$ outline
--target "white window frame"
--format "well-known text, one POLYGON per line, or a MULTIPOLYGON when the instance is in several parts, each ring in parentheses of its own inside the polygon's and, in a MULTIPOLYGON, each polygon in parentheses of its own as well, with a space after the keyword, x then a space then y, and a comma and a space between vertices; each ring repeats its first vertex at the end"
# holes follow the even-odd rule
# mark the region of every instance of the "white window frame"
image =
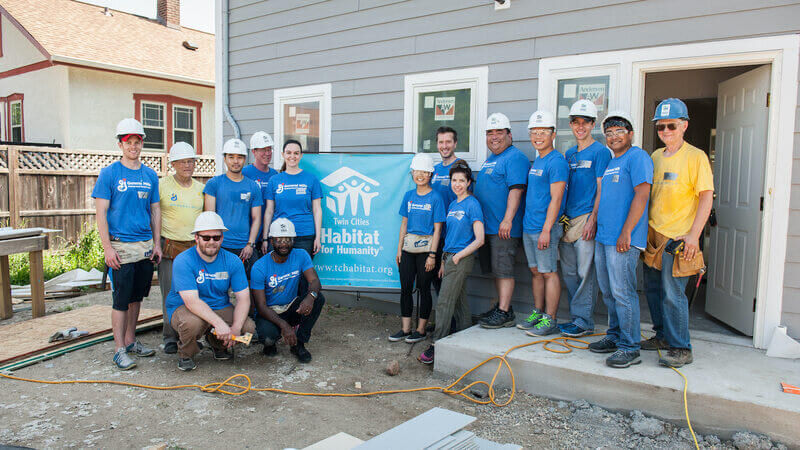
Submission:
POLYGON ((332 90, 331 83, 296 87, 274 90, 273 97, 273 130, 274 144, 273 159, 275 168, 279 169, 283 163, 282 152, 284 131, 282 114, 284 105, 288 103, 319 102, 320 107, 319 140, 319 153, 326 153, 331 151, 331 94, 332 90))
POLYGON ((142 100, 140 104, 140 115, 142 122, 144 128, 156 128, 163 129, 163 147, 159 149, 151 148, 145 148, 143 143, 143 151, 167 151, 168 133, 172 132, 167 128, 168 119, 167 115, 172 113, 169 109, 167 103, 151 101, 142 100), (145 119, 145 105, 155 105, 163 107, 163 127, 159 127, 144 125, 145 119))
POLYGON ((8 131, 8 141, 12 141, 14 135, 13 131, 16 127, 20 129, 21 142, 23 142, 24 138, 23 134, 24 128, 23 103, 22 100, 14 100, 9 103, 9 117, 8 122, 10 127, 8 131), (21 122, 17 125, 13 125, 13 109, 15 105, 19 105, 20 111, 20 116, 21 122))
POLYGON ((781 322, 792 174, 796 107, 798 86, 798 54, 800 50, 800 35, 779 35, 762 37, 575 55, 542 59, 539 63, 539 79, 538 98, 542 104, 555 108, 558 71, 570 70, 580 73, 611 63, 619 67, 618 89, 608 104, 630 112, 634 121, 634 145, 641 145, 643 124, 649 122, 643 117, 645 80, 647 73, 652 72, 760 64, 771 64, 770 92, 773 102, 769 109, 767 147, 764 182, 764 203, 758 272, 757 300, 754 324, 753 345, 758 348, 767 348, 774 332, 781 322))
MULTIPOLYGON (((418 146, 416 141, 418 133, 419 94, 425 92, 458 89, 469 87, 473 89, 471 96, 470 143, 469 152, 457 152, 456 156, 468 162, 473 169, 479 169, 487 157, 487 150, 483 124, 488 114, 488 66, 406 75, 404 79, 404 153, 416 153, 418 146)), ((437 161, 442 160, 438 152, 434 152, 430 155, 437 161)))
POLYGON ((6 105, 4 101, 0 103, 0 141, 6 141, 7 131, 5 126, 6 122, 5 120, 6 114, 6 105))
POLYGON ((173 145, 177 140, 175 134, 176 131, 185 132, 191 132, 193 135, 193 141, 192 146, 196 148, 197 146, 197 129, 198 125, 197 120, 197 109, 193 106, 184 105, 180 104, 173 104, 171 113, 172 115, 172 130, 170 131, 172 135, 172 139, 173 145), (192 112, 192 123, 193 129, 178 128, 176 124, 177 124, 175 113, 176 108, 181 108, 193 111, 192 112))

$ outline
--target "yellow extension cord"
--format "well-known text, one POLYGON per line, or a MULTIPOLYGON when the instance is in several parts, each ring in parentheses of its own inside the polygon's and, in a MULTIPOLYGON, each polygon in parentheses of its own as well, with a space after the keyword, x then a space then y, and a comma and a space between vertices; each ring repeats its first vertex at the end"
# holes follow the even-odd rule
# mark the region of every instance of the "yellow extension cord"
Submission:
MULTIPOLYGON (((300 392, 274 388, 257 388, 252 386, 251 379, 245 374, 235 374, 220 382, 215 382, 204 385, 192 384, 169 386, 155 386, 111 380, 72 380, 52 381, 26 378, 0 373, 5 379, 46 384, 108 384, 158 390, 197 389, 207 393, 217 393, 235 396, 241 396, 251 391, 260 392, 270 392, 301 396, 326 397, 365 397, 377 395, 406 393, 428 391, 438 391, 450 395, 459 395, 476 404, 491 404, 498 407, 506 406, 513 400, 515 392, 515 377, 506 356, 514 350, 542 343, 545 350, 562 354, 570 353, 574 349, 587 349, 589 343, 583 339, 563 337, 539 340, 511 347, 501 356, 491 356, 467 371, 447 387, 424 387, 408 389, 387 390, 359 393, 318 393, 300 392), (482 380, 472 382, 460 389, 453 389, 469 374, 495 359, 500 360, 490 383, 482 380), (495 394, 494 386, 497 376, 505 365, 511 378, 511 388, 509 398, 500 404, 495 394), (478 400, 463 392, 476 385, 485 385, 488 390, 488 400, 478 400), (246 386, 231 382, 237 379, 246 380, 246 386), (234 391, 223 389, 226 387, 237 389, 234 391), (578 346, 570 341, 585 344, 578 346), (550 348, 551 344, 562 348, 550 348)), ((671 368, 683 378, 684 382, 683 394, 685 417, 696 447, 699 450, 699 445, 690 422, 687 397, 688 380, 679 370, 671 368)), ((585 337, 600 336, 605 334, 597 333, 585 337)))

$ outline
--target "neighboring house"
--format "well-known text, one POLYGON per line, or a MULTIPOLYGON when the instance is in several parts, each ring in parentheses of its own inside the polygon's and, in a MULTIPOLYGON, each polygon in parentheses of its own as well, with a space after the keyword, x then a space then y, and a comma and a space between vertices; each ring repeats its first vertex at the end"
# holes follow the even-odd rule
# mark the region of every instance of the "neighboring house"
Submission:
MULTIPOLYGON (((755 347, 767 346, 777 325, 786 324, 791 335, 800 338, 800 172, 800 122, 796 122, 800 18, 800 2, 770 1, 609 1, 549 2, 510 0, 497 10, 492 0, 410 0, 286 1, 220 0, 216 16, 229 21, 218 25, 217 36, 226 24, 229 32, 218 48, 218 78, 228 68, 228 105, 245 138, 257 130, 274 131, 277 149, 285 139, 300 137, 313 152, 436 152, 433 130, 444 123, 460 129, 458 154, 478 169, 487 156, 483 128, 487 114, 498 111, 510 116, 516 145, 533 157, 526 126, 529 115, 540 106, 558 114, 558 148, 563 152, 571 143, 567 108, 580 97, 595 101, 603 118, 609 109, 622 108, 633 113, 637 144, 651 152, 657 144, 649 119, 658 101, 671 96, 687 99, 692 116, 688 141, 710 151, 715 173, 717 227, 712 227, 704 248, 709 267, 705 311, 746 335, 752 335, 755 347)), ((476 307, 484 309, 495 292, 489 278, 473 274, 468 288, 476 307)), ((520 260, 514 301, 518 312, 527 312, 531 301, 529 274, 520 260)), ((218 140, 232 135, 232 128, 217 115, 218 140)))
POLYGON ((113 133, 117 122, 124 117, 135 117, 143 122, 146 130, 145 151, 166 151, 174 141, 191 142, 200 152, 214 152, 214 35, 180 26, 180 0, 158 0, 158 21, 71 0, 0 0, 0 142, 56 144, 68 149, 114 150, 113 133))

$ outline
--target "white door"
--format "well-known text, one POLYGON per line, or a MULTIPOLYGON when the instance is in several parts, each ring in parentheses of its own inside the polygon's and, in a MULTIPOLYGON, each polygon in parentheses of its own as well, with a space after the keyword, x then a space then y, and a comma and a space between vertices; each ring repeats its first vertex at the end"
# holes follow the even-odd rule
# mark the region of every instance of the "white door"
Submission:
POLYGON ((753 335, 761 225, 768 114, 768 97, 771 66, 765 65, 719 84, 718 91, 716 146, 713 168, 716 195, 713 204, 716 213, 717 225, 712 227, 707 251, 708 277, 705 312, 747 335, 753 335))

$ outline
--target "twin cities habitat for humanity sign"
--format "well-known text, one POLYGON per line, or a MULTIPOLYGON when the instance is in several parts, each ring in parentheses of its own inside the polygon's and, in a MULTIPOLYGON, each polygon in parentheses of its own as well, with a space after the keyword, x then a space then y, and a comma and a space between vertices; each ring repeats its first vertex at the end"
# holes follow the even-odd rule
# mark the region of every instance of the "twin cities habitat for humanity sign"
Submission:
POLYGON ((409 173, 409 167, 413 154, 305 154, 301 162, 301 168, 318 177, 322 190, 322 203, 321 251, 314 257, 314 265, 324 287, 400 288, 395 258, 398 246, 398 234, 401 221, 398 211, 404 195, 413 185, 409 173))

